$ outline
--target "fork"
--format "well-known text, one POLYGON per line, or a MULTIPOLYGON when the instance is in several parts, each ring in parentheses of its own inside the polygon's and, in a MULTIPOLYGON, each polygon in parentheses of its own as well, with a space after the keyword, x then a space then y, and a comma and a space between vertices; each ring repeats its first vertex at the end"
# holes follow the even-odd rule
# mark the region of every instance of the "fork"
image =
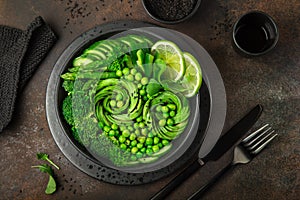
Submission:
POLYGON ((190 200, 198 200, 223 174, 233 167, 238 164, 244 164, 248 163, 264 149, 278 134, 274 133, 275 132, 271 127, 269 124, 265 124, 242 140, 234 149, 234 156, 232 162, 229 164, 224 168, 217 174, 206 184, 197 191, 191 196, 187 199, 190 200))

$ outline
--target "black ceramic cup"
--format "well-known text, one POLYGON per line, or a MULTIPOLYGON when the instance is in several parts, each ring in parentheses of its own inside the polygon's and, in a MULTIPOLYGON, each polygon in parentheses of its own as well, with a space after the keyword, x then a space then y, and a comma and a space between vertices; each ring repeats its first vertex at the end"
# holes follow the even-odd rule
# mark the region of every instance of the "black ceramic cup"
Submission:
POLYGON ((233 44, 236 50, 243 55, 251 57, 254 56, 259 56, 265 54, 271 50, 276 46, 279 37, 279 33, 275 21, 267 14, 260 11, 251 11, 241 16, 233 26, 233 44))

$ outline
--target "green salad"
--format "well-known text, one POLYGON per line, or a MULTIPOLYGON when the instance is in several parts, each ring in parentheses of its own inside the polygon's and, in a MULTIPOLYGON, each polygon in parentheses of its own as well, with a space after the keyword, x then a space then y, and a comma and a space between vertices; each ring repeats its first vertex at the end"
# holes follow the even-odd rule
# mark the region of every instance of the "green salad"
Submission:
POLYGON ((189 99, 197 94, 202 82, 201 68, 194 56, 189 53, 181 51, 177 45, 170 41, 160 40, 154 43, 148 37, 136 35, 129 35, 118 38, 103 40, 96 42, 83 51, 81 55, 74 59, 71 67, 61 77, 63 81, 62 86, 67 93, 62 105, 62 113, 65 120, 70 125, 73 137, 96 157, 107 159, 116 166, 127 166, 153 162, 169 151, 172 147, 172 142, 183 133, 189 122, 190 111, 189 99))

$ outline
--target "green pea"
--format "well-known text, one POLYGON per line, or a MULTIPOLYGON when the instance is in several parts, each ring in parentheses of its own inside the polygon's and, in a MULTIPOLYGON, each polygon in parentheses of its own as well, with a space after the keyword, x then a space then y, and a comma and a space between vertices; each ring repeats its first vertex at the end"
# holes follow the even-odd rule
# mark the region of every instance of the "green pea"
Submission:
POLYGON ((124 143, 126 140, 127 139, 123 136, 120 136, 119 138, 119 142, 124 143))
POLYGON ((137 129, 139 128, 139 123, 137 122, 135 123, 134 124, 134 128, 137 129))
POLYGON ((169 109, 174 111, 175 109, 176 111, 176 105, 174 104, 167 104, 167 106, 169 109))
POLYGON ((140 122, 139 124, 139 128, 145 128, 145 123, 144 122, 140 122))
POLYGON ((174 117, 176 115, 175 111, 170 111, 169 113, 170 117, 174 117))
POLYGON ((137 152, 136 155, 137 158, 142 158, 143 156, 144 155, 140 152, 137 152))
POLYGON ((143 95, 142 99, 146 102, 148 99, 147 95, 143 95))
POLYGON ((117 94, 116 99, 118 101, 119 101, 123 100, 123 96, 121 94, 117 94))
POLYGON ((162 143, 160 143, 156 144, 160 147, 158 148, 162 148, 163 147, 162 143))
POLYGON ((170 118, 168 119, 167 120, 167 125, 169 126, 173 126, 174 124, 174 120, 170 118))
POLYGON ((166 120, 165 119, 161 119, 160 121, 159 119, 159 125, 160 127, 164 127, 166 124, 166 120))
POLYGON ((137 146, 138 150, 139 149, 143 148, 143 144, 142 143, 138 143, 137 146))
POLYGON ((146 154, 148 155, 152 155, 153 154, 153 150, 151 149, 146 149, 146 154))
POLYGON ((131 141, 127 139, 125 142, 125 143, 128 147, 131 143, 131 141))
POLYGON ((133 130, 134 132, 134 128, 131 126, 127 126, 127 129, 132 132, 133 130))
POLYGON ((125 78, 130 81, 133 81, 134 79, 133 75, 132 74, 128 74, 128 76, 127 74, 125 78))
POLYGON ((146 140, 146 144, 148 145, 152 145, 153 143, 153 139, 148 137, 146 140))
POLYGON ((156 111, 159 112, 161 112, 162 108, 162 106, 160 105, 156 107, 156 111))
POLYGON ((135 80, 140 81, 142 78, 142 74, 138 72, 138 73, 135 74, 135 80))
POLYGON ((159 149, 160 149, 158 145, 154 145, 152 148, 152 149, 154 153, 159 151, 159 149))
POLYGON ((103 130, 106 132, 109 132, 111 128, 108 126, 104 126, 103 130))
POLYGON ((169 108, 166 106, 162 106, 161 111, 164 113, 168 113, 169 112, 169 108))
POLYGON ((133 75, 135 75, 137 72, 138 71, 134 68, 130 70, 130 73, 133 75))
POLYGON ((134 133, 137 135, 140 135, 140 130, 138 129, 136 129, 134 133))
POLYGON ((136 119, 137 122, 140 122, 144 119, 142 118, 144 117, 140 116, 137 118, 136 119))
POLYGON ((116 73, 117 76, 120 77, 123 75, 122 71, 121 70, 117 70, 116 73))
POLYGON ((135 140, 136 139, 136 135, 132 133, 131 135, 130 133, 129 139, 131 140, 135 140))
POLYGON ((140 152, 145 153, 146 152, 146 148, 145 147, 141 149, 140 152))
POLYGON ((165 118, 169 118, 169 113, 167 112, 165 113, 163 113, 163 117, 165 118))
POLYGON ((141 132, 142 132, 142 135, 146 136, 148 132, 149 131, 145 128, 143 128, 141 132))
POLYGON ((140 83, 139 82, 137 86, 139 90, 140 89, 142 88, 142 84, 140 83))
POLYGON ((143 144, 146 140, 146 138, 144 137, 138 137, 138 139, 137 140, 141 143, 143 144))
POLYGON ((112 100, 109 102, 111 107, 115 107, 117 103, 116 102, 115 100, 112 100))
POLYGON ((147 85, 149 81, 147 77, 143 77, 141 80, 141 84, 143 85, 147 85))
POLYGON ((132 154, 136 154, 138 152, 138 148, 137 147, 133 147, 131 150, 131 151, 132 154))
POLYGON ((130 145, 134 147, 137 145, 137 141, 136 140, 132 140, 134 141, 131 141, 130 145))
POLYGON ((115 131, 114 130, 110 130, 109 132, 109 136, 114 136, 115 135, 115 131))
POLYGON ((162 140, 162 144, 165 146, 169 144, 169 141, 167 140, 162 140))
POLYGON ((124 106, 124 105, 123 101, 117 101, 117 107, 120 108, 123 106, 124 106))
POLYGON ((127 129, 125 129, 122 133, 123 136, 125 137, 129 137, 130 135, 130 131, 127 129))
POLYGON ((148 137, 153 138, 154 136, 153 132, 149 132, 148 135, 148 137))
POLYGON ((158 144, 160 140, 158 137, 154 137, 153 142, 155 143, 153 144, 158 144))
POLYGON ((123 71, 122 71, 124 75, 128 75, 130 70, 128 69, 130 68, 124 68, 123 71))
POLYGON ((117 130, 118 129, 118 125, 116 124, 112 124, 111 128, 114 130, 117 130))
POLYGON ((144 96, 146 93, 147 92, 143 89, 142 88, 139 92, 141 96, 144 96))
POLYGON ((127 146, 126 145, 122 143, 120 146, 121 149, 126 150, 127 146))

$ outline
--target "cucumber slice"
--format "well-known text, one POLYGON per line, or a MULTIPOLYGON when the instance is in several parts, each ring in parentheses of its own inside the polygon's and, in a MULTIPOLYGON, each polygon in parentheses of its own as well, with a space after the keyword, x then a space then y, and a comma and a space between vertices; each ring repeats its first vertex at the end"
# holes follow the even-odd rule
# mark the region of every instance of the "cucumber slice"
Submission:
POLYGON ((74 67, 78 67, 86 65, 92 62, 93 62, 93 60, 89 58, 83 57, 78 57, 74 59, 73 64, 74 67))
POLYGON ((91 55, 95 56, 99 59, 106 59, 107 57, 106 56, 101 50, 97 49, 90 49, 86 51, 85 52, 87 56, 91 55))

